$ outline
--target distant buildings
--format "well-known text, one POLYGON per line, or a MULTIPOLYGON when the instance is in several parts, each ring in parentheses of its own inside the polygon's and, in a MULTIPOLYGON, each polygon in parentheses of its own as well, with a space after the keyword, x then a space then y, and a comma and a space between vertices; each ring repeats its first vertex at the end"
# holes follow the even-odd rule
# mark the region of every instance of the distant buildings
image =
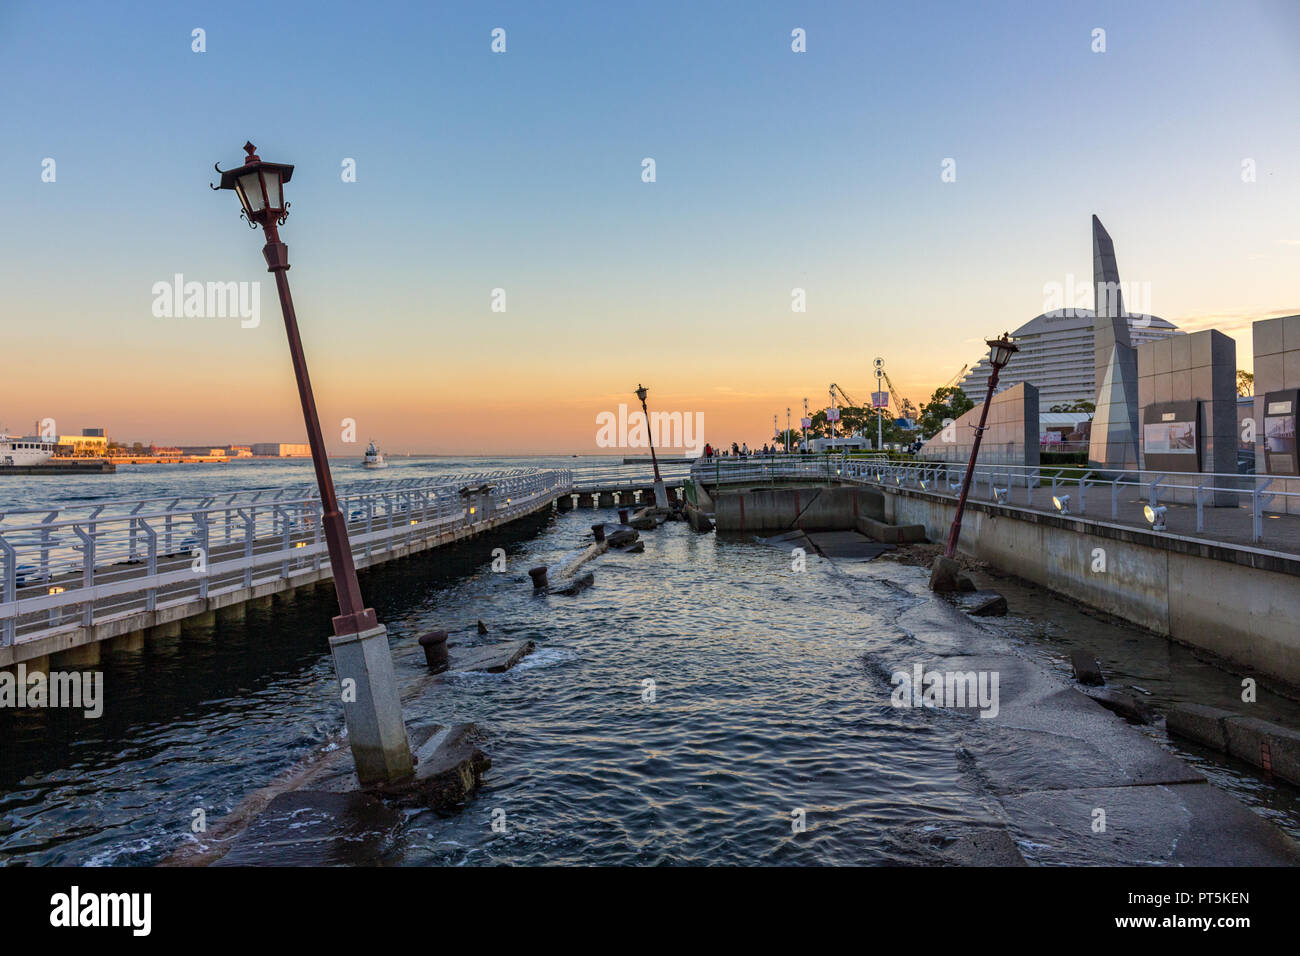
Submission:
POLYGON ((253 443, 250 448, 252 456, 261 457, 279 457, 283 458, 304 457, 310 457, 310 446, 305 443, 253 443))
MULTIPOLYGON (((1094 313, 1087 309, 1065 309, 1057 312, 1039 315, 1011 334, 1020 349, 999 377, 999 392, 1027 381, 1038 388, 1040 407, 1045 412, 1054 406, 1084 401, 1093 402, 1097 393, 1095 377, 1094 313)), ((1128 315, 1127 319, 1133 346, 1185 333, 1166 320, 1150 315, 1128 315)), ((964 393, 978 404, 983 401, 991 368, 986 357, 959 383, 964 393)))
POLYGON ((101 457, 107 454, 108 446, 108 439, 105 434, 105 429, 101 427, 94 428, 83 428, 81 434, 77 436, 58 436, 56 454, 61 457, 73 456, 80 457, 101 457))
POLYGON ((111 440, 103 427, 82 428, 80 435, 63 435, 54 440, 56 444, 55 454, 59 457, 86 457, 162 455, 170 457, 231 458, 269 457, 274 458, 299 458, 310 457, 310 446, 306 443, 269 442, 248 444, 165 446, 137 442, 130 444, 111 440))

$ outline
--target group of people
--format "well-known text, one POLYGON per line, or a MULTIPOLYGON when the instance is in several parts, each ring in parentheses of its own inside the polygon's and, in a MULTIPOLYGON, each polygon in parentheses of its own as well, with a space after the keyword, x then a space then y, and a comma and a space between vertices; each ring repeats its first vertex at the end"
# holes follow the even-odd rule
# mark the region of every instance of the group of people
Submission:
POLYGON ((752 456, 768 456, 785 453, 784 447, 774 444, 769 446, 766 442, 761 450, 757 449, 751 452, 746 443, 740 444, 733 442, 729 450, 724 448, 716 448, 707 442, 703 450, 703 457, 707 458, 718 457, 739 457, 746 458, 752 456))

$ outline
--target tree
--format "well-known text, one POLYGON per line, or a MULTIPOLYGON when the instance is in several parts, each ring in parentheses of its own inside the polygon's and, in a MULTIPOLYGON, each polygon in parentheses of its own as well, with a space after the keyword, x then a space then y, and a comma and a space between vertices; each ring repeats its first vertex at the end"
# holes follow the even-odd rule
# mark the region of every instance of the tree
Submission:
POLYGON ((778 448, 783 451, 786 447, 786 442, 788 438, 790 451, 796 451, 802 439, 802 431, 797 429, 781 430, 775 435, 775 443, 778 448))
POLYGON ((1095 404, 1091 402, 1081 400, 1065 404, 1065 403, 1052 406, 1049 410, 1052 413, 1082 413, 1091 414, 1095 413, 1095 404))
POLYGON ((1251 396, 1254 392, 1254 373, 1242 370, 1237 370, 1237 394, 1240 396, 1251 396))
POLYGON ((937 389, 928 403, 923 407, 918 424, 920 433, 928 438, 940 432, 944 426, 945 419, 956 419, 974 407, 975 403, 968 398, 959 386, 945 386, 937 389))

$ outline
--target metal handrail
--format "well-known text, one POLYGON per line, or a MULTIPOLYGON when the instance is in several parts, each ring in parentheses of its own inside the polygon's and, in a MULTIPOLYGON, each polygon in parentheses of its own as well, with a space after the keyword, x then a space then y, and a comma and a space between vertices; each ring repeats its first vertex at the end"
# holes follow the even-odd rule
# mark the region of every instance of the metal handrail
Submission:
MULTIPOLYGON (((0 529, 0 646, 32 639, 57 630, 88 626, 103 619, 203 598, 227 588, 251 587, 257 574, 274 569, 274 577, 287 579, 320 568, 329 556, 321 534, 321 508, 318 496, 272 489, 203 496, 130 499, 39 512, 41 520, 0 529), (169 501, 165 509, 147 507, 169 501)), ((513 469, 408 480, 352 483, 339 497, 354 554, 370 557, 436 535, 459 535, 486 519, 531 511, 537 503, 573 489, 573 472, 567 469, 513 469)))
MULTIPOLYGON (((1086 466, 1052 466, 1050 480, 1053 497, 1063 486, 1076 489, 1077 501, 1072 502, 1072 514, 1087 515, 1088 487, 1110 485, 1110 518, 1118 520, 1120 490, 1127 487, 1144 492, 1147 503, 1153 508, 1183 492, 1188 503, 1196 505, 1196 532, 1205 533, 1205 496, 1229 499, 1238 507, 1248 506, 1251 517, 1250 539, 1258 544, 1264 537, 1263 513, 1300 514, 1300 491, 1283 491, 1272 488, 1277 476, 1206 472, 1172 473, 1144 469, 1127 473, 1108 473, 1086 466)), ((748 482, 786 476, 827 478, 896 487, 913 487, 939 494, 956 494, 954 479, 965 473, 965 463, 882 456, 873 457, 843 453, 836 455, 781 455, 753 458, 713 458, 694 463, 691 476, 706 482, 748 482)), ((989 500, 996 500, 996 491, 1006 491, 1005 503, 1011 504, 1012 489, 1024 489, 1024 505, 1033 508, 1033 491, 1042 485, 1047 467, 997 463, 980 464, 974 470, 973 487, 987 486, 989 500)))

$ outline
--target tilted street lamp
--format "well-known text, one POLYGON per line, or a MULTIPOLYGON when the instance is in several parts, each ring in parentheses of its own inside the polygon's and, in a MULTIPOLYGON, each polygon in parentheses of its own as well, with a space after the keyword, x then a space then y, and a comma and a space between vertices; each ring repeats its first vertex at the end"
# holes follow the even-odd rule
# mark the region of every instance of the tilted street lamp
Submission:
POLYGON ((262 253, 275 278, 322 505, 322 522, 340 613, 333 620, 334 635, 330 644, 343 697, 345 718, 357 775, 363 785, 397 782, 413 775, 413 762, 403 719, 385 627, 379 624, 374 610, 364 606, 343 515, 339 509, 286 274, 289 267, 286 245, 279 240, 278 227, 286 221, 289 207, 282 187, 291 180, 294 166, 261 161, 250 141, 243 146, 247 154, 244 166, 220 173, 220 184, 212 189, 234 189, 241 203, 243 216, 252 228, 261 225, 267 239, 262 253))
POLYGON ((667 492, 661 477, 653 444, 653 436, 646 402, 647 396, 647 390, 644 386, 639 384, 635 392, 642 405, 646 423, 647 437, 651 453, 654 476, 654 491, 656 507, 666 509, 668 505, 667 492))
POLYGON ((990 349, 991 374, 988 382, 986 398, 981 410, 979 424, 975 431, 972 449, 960 493, 955 516, 946 542, 945 557, 954 558, 960 533, 963 515, 990 406, 1001 369, 1005 367, 1019 348, 1010 340, 1009 333, 1005 333, 1000 339, 985 340, 990 349))

